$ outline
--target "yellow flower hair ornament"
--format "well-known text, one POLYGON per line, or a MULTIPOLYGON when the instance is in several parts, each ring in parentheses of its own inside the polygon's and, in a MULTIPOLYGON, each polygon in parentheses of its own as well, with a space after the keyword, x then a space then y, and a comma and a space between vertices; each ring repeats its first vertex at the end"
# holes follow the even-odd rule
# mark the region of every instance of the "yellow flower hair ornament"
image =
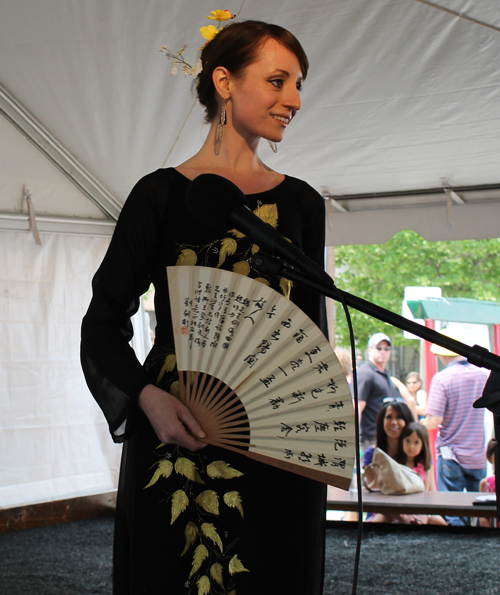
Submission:
MULTIPOLYGON (((186 43, 181 49, 176 52, 170 51, 166 45, 159 50, 164 53, 168 59, 173 61, 173 66, 170 72, 175 75, 178 73, 178 67, 180 66, 185 78, 189 75, 196 77, 202 70, 202 65, 201 58, 197 59, 194 65, 189 64, 185 59, 183 55, 188 46, 186 43)), ((227 10, 215 10, 208 15, 207 19, 218 22, 217 27, 211 24, 200 28, 200 32, 203 38, 206 39, 205 45, 212 41, 223 28, 221 26, 222 22, 234 19, 237 17, 227 10)), ((204 48, 202 47, 200 51, 204 48)))

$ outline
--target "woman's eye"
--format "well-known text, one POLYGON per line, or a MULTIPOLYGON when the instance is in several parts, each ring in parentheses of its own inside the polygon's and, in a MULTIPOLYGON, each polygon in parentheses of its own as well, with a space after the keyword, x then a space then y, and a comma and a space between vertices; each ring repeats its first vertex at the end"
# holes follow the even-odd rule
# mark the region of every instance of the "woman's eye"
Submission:
POLYGON ((283 80, 281 79, 274 79, 270 81, 271 83, 272 84, 278 88, 282 88, 283 84, 283 80))
POLYGON ((303 88, 303 87, 302 83, 298 83, 296 87, 299 92, 301 92, 303 88))

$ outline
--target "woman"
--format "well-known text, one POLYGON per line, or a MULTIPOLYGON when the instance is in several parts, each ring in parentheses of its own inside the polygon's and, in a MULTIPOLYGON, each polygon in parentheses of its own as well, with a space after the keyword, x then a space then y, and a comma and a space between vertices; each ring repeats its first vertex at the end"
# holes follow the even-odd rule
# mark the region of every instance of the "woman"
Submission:
MULTIPOLYGON (((406 403, 395 400, 389 400, 384 403, 377 416, 376 421, 376 446, 385 452, 392 458, 397 461, 399 460, 399 438, 404 427, 415 420, 413 415, 406 403)), ((364 466, 371 464, 375 447, 371 446, 366 449, 364 454, 363 461, 364 466)))
MULTIPOLYGON (((401 397, 401 401, 391 399, 387 399, 384 403, 377 416, 376 423, 376 446, 388 454, 390 457, 399 462, 401 457, 400 440, 401 434, 406 426, 415 421, 414 415, 401 397)), ((367 521, 374 522, 391 522, 394 517, 387 515, 377 514, 367 514, 367 521)), ((363 462, 364 468, 372 463, 375 447, 371 446, 364 452, 363 462)), ((376 476, 369 472, 365 476, 368 484, 377 487, 376 476)))
POLYGON ((242 271, 287 295, 321 327, 326 329, 324 299, 283 279, 266 278, 247 263, 248 256, 257 249, 243 234, 223 233, 192 216, 183 200, 190 182, 201 173, 215 173, 232 181, 246 194, 253 211, 270 215, 278 230, 322 266, 324 247, 324 200, 305 183, 272 170, 263 163, 256 152, 261 138, 277 144, 301 106, 300 89, 309 65, 302 47, 292 34, 278 26, 252 21, 229 24, 203 49, 197 92, 212 127, 199 153, 177 167, 157 171, 140 180, 125 203, 108 252, 93 281, 93 298, 82 326, 82 364, 90 388, 105 414, 115 441, 124 443, 116 516, 114 555, 114 595, 144 593, 177 595, 207 593, 223 594, 288 593, 313 595, 322 593, 326 489, 323 485, 205 444, 202 428, 176 397, 178 387, 165 266, 192 264, 242 271), (129 317, 137 310, 140 296, 153 282, 157 323, 155 345, 142 368, 128 344, 132 334, 129 317), (223 250, 225 237, 236 238, 234 251, 223 250))
POLYGON ((416 409, 418 416, 419 421, 425 417, 425 411, 427 399, 427 395, 426 391, 422 389, 422 380, 420 376, 417 371, 411 371, 406 377, 405 383, 407 388, 411 395, 414 399, 416 403, 416 409))

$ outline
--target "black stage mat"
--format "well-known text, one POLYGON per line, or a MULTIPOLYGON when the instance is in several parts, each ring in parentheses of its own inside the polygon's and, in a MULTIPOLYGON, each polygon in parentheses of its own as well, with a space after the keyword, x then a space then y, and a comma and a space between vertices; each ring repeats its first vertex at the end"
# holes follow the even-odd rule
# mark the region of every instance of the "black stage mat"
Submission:
MULTIPOLYGON (((357 595, 493 595, 500 594, 499 564, 500 558, 500 533, 495 530, 430 530, 426 528, 410 527, 379 526, 374 530, 365 523, 357 595)), ((110 517, 0 534, 0 595, 111 595, 111 552, 114 520, 110 517)), ((356 541, 355 524, 333 523, 327 527, 326 550, 325 595, 351 595, 352 579, 356 541)))

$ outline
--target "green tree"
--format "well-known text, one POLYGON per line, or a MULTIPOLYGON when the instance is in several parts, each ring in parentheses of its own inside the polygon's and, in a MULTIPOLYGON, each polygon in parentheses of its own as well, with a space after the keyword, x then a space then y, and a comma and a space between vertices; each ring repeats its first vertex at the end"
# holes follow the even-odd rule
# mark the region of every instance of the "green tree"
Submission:
MULTIPOLYGON (((443 297, 461 297, 495 301, 500 300, 500 268, 499 263, 500 239, 429 242, 412 230, 403 230, 385 244, 373 245, 339 246, 335 250, 336 270, 336 283, 339 288, 399 314, 406 286, 437 286, 442 288, 443 297)), ((370 334, 381 331, 393 336, 396 344, 409 343, 403 337, 403 331, 397 329, 350 308, 357 345, 364 349, 370 334)), ((342 305, 336 304, 336 345, 349 346, 348 330, 342 305)))

